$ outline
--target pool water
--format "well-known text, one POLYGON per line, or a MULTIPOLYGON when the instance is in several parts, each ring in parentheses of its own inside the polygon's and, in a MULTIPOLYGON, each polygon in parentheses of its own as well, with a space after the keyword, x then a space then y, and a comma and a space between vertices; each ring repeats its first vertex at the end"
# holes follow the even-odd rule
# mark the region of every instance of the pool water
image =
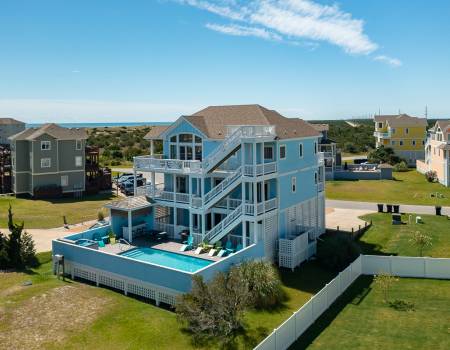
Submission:
POLYGON ((150 248, 136 248, 123 253, 120 255, 134 259, 151 263, 187 272, 195 272, 213 263, 213 261, 203 259, 171 252, 150 248))

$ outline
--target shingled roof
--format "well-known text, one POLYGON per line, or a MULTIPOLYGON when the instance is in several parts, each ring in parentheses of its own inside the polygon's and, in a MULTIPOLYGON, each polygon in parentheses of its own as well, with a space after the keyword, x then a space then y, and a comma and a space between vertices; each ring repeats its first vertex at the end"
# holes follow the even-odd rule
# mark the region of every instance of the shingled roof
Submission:
POLYGON ((398 115, 378 115, 374 117, 374 121, 377 122, 386 122, 391 126, 427 126, 427 120, 424 118, 419 118, 410 116, 406 114, 400 114, 398 115))
POLYGON ((19 125, 25 124, 24 122, 16 120, 17 119, 9 118, 0 118, 0 125, 12 125, 21 124, 19 125))
POLYGON ((11 140, 26 140, 31 141, 41 136, 42 135, 46 134, 56 139, 64 140, 87 139, 87 131, 83 128, 65 128, 53 123, 48 123, 50 124, 45 124, 40 127, 36 128, 29 128, 17 134, 10 137, 11 140))
POLYGON ((170 127, 170 125, 154 125, 156 126, 151 126, 151 130, 144 136, 144 139, 148 140, 155 139, 160 139, 160 135, 170 127))
POLYGON ((274 125, 276 130, 277 137, 281 139, 285 139, 303 137, 319 137, 320 133, 310 124, 302 119, 294 118, 286 118, 274 110, 270 110, 254 103, 253 105, 239 105, 217 106, 211 106, 197 112, 189 116, 184 116, 185 119, 198 129, 210 139, 225 139, 227 132, 227 126, 244 125, 274 125))

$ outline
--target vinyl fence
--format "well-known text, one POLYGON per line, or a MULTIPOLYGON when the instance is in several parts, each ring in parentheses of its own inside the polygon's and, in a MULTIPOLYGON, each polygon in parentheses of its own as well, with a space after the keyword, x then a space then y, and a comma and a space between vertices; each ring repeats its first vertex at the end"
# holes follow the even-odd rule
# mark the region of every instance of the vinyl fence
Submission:
POLYGON ((362 255, 340 273, 287 320, 277 328, 259 344, 253 350, 285 350, 297 340, 331 305, 360 275, 373 275, 382 272, 386 272, 399 277, 410 277, 444 279, 450 279, 450 258, 403 257, 393 256, 382 256, 362 255))

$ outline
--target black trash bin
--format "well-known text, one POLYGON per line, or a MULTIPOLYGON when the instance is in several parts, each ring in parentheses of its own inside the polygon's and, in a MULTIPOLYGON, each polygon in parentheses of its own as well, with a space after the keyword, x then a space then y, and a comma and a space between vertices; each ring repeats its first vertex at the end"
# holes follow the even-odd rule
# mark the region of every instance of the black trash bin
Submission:
POLYGON ((398 205, 393 205, 393 212, 395 213, 399 213, 400 212, 399 209, 400 206, 398 205))
POLYGON ((383 211, 384 205, 382 204, 377 204, 379 214, 380 213, 384 212, 383 211))
POLYGON ((441 211, 442 207, 440 206, 435 206, 436 215, 439 216, 441 216, 441 211))
POLYGON ((392 205, 390 204, 386 204, 387 212, 388 213, 392 213, 392 205))

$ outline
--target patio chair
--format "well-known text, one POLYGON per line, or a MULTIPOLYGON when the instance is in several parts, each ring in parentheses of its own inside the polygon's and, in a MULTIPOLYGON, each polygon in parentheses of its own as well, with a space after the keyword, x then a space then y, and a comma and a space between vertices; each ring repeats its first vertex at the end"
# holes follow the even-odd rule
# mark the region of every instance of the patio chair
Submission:
POLYGON ((217 250, 215 248, 211 248, 208 253, 208 256, 212 257, 213 256, 216 254, 217 250))
POLYGON ((182 247, 180 247, 179 251, 187 251, 193 249, 193 237, 189 235, 187 241, 181 242, 183 243, 182 247))
POLYGON ((242 244, 238 244, 236 248, 236 252, 237 252, 243 249, 243 248, 242 244))
POLYGON ((198 246, 195 251, 194 254, 198 255, 202 253, 204 249, 204 247, 202 246, 198 246))
MULTIPOLYGON (((102 234, 98 232, 96 232, 95 234, 94 232, 92 239, 97 242, 102 242, 103 244, 103 245, 109 241, 109 237, 108 235, 104 236, 102 236, 102 234)), ((103 246, 101 245, 99 244, 99 246, 103 246)))
POLYGON ((217 257, 225 257, 228 253, 226 249, 222 249, 218 252, 217 257))
POLYGON ((235 251, 235 247, 234 249, 232 243, 229 239, 226 243, 225 248, 226 251, 230 253, 234 253, 235 251))

